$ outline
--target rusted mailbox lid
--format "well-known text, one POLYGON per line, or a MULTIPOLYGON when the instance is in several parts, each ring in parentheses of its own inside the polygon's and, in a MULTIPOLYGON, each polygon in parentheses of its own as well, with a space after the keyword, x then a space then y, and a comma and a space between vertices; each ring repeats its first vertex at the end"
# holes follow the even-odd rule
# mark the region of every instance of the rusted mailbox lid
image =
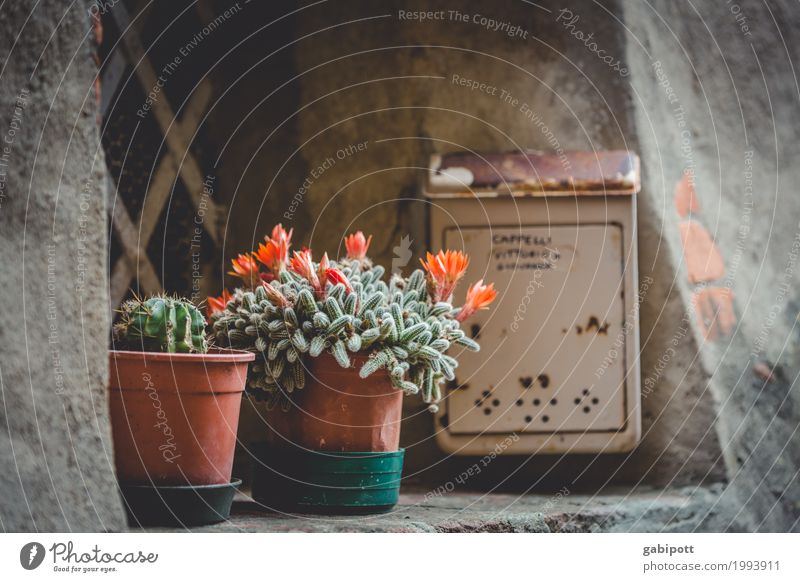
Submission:
POLYGON ((477 153, 457 152, 432 156, 425 193, 430 198, 444 198, 471 196, 486 197, 519 196, 634 195, 640 190, 640 167, 638 155, 624 150, 607 151, 541 152, 537 151, 494 153, 477 153))

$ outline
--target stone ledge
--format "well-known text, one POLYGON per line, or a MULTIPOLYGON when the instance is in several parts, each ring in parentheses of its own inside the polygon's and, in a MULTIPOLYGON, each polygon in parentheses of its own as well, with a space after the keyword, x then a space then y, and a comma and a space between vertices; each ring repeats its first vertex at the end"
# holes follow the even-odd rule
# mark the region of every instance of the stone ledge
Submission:
MULTIPOLYGON (((713 485, 709 487, 690 487, 678 489, 638 489, 634 491, 616 489, 596 495, 578 494, 508 494, 456 492, 428 499, 424 492, 404 492, 396 509, 387 514, 367 516, 330 516, 294 515, 270 511, 243 495, 237 498, 229 521, 220 524, 190 529, 195 532, 539 532, 668 532, 715 531, 734 529, 721 514, 723 504, 717 504, 723 486, 713 485)), ((171 530, 151 528, 147 531, 190 531, 176 528, 171 530)))

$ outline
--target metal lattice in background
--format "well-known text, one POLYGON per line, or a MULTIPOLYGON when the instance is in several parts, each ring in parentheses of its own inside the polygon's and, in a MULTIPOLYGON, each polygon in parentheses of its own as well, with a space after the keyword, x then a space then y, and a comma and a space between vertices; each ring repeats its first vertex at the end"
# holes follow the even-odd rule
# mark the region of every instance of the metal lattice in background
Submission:
MULTIPOLYGON (((206 76, 197 84, 171 82, 171 94, 177 94, 174 103, 185 103, 179 112, 174 109, 165 89, 156 99, 147 101, 147 95, 157 83, 159 69, 151 61, 158 56, 145 49, 141 35, 151 14, 151 2, 142 10, 130 5, 134 17, 129 16, 125 6, 121 2, 103 15, 105 27, 115 29, 116 35, 107 35, 105 45, 112 52, 105 54, 101 77, 101 113, 103 117, 103 142, 109 174, 109 211, 113 234, 110 244, 110 300, 112 312, 133 292, 152 293, 164 290, 204 297, 208 290, 199 288, 192 258, 197 249, 202 249, 204 271, 208 271, 219 242, 219 210, 211 198, 204 194, 204 183, 208 180, 202 169, 197 139, 192 139, 211 101, 212 93, 211 83, 206 76), (151 109, 143 116, 136 114, 146 101, 151 109), (197 216, 202 216, 200 236, 195 232, 197 216), (191 93, 186 100, 180 89, 191 93)), ((205 2, 200 1, 195 4, 198 22, 208 22, 214 15, 205 2)))

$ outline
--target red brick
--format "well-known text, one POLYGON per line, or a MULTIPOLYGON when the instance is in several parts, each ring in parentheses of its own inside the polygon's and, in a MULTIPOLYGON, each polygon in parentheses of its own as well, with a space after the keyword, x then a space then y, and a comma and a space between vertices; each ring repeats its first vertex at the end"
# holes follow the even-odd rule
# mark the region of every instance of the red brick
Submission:
POLYGON ((691 214, 699 212, 700 208, 699 203, 697 199, 692 176, 685 172, 683 176, 676 184, 674 192, 674 205, 680 217, 685 218, 691 214))
POLYGON ((736 318, 733 305, 733 293, 729 288, 713 287, 708 287, 696 291, 693 295, 692 301, 700 329, 706 339, 712 341, 730 333, 736 323, 736 318))
POLYGON ((693 219, 679 223, 680 234, 687 270, 688 279, 690 283, 708 282, 719 279, 725 275, 725 268, 721 253, 705 227, 693 219))

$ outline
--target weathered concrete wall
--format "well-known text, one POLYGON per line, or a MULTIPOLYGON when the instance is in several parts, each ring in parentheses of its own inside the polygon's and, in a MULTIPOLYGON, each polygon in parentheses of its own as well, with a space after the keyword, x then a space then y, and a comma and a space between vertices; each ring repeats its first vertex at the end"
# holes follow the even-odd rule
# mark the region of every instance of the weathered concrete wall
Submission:
POLYGON ((794 4, 779 1, 768 6, 753 2, 695 3, 654 2, 651 6, 631 0, 625 7, 625 19, 630 31, 627 54, 635 90, 636 125, 650 197, 662 202, 654 207, 664 225, 663 243, 682 263, 680 274, 674 283, 688 309, 698 304, 702 318, 691 318, 696 339, 703 343, 702 358, 706 378, 696 378, 698 390, 710 389, 718 406, 719 431, 731 485, 723 498, 752 529, 782 531, 799 529, 800 507, 798 424, 800 420, 797 379, 800 368, 797 327, 798 299, 796 272, 800 253, 800 201, 796 192, 800 171, 796 163, 800 101, 794 66, 800 53, 800 29, 794 4), (693 176, 694 188, 675 188, 685 170, 693 176), (679 230, 692 220, 697 234, 680 238, 679 230), (716 242, 709 249, 705 232, 716 242))
POLYGON ((0 187, 0 257, 3 300, 0 304, 0 463, 0 527, 6 531, 88 531, 120 529, 126 527, 114 477, 106 397, 108 312, 106 251, 107 239, 104 193, 104 166, 97 128, 88 2, 47 1, 36 4, 5 3, 0 20, 0 187))
MULTIPOLYGON (((635 118, 636 97, 630 91, 630 73, 624 70, 627 38, 620 23, 623 8, 614 1, 603 7, 579 2, 570 14, 560 12, 564 4, 544 1, 542 9, 522 3, 352 2, 305 9, 248 41, 249 50, 239 55, 249 63, 264 61, 241 80, 233 57, 225 68, 225 97, 210 122, 221 145, 247 115, 246 122, 226 145, 219 171, 221 188, 231 202, 226 257, 251 247, 275 221, 295 228, 316 251, 336 251, 343 234, 360 228, 375 235, 372 254, 389 265, 395 257, 413 263, 426 249, 426 202, 421 199, 420 186, 430 153, 467 150, 639 148, 635 118), (613 58, 608 65, 574 35, 582 30, 613 58), (423 21, 400 15, 400 11, 444 10, 444 19, 423 21), (477 14, 509 25, 494 31, 473 19, 477 14), (406 256, 400 241, 408 235, 413 256, 406 256), (463 78, 486 86, 472 90, 460 84, 463 78), (285 37, 299 41, 285 47, 285 37)), ((577 486, 598 487, 608 483, 687 484, 724 478, 711 397, 681 290, 672 284, 677 275, 675 249, 661 242, 665 227, 659 188, 648 182, 640 198, 640 274, 659 282, 647 291, 642 308, 642 369, 648 372, 650 389, 643 401, 643 442, 631 455, 511 458, 494 461, 491 478, 471 480, 470 487, 489 487, 500 481, 508 488, 577 486), (676 341, 678 345, 668 367, 661 371, 658 361, 676 341)), ((445 458, 433 441, 433 419, 415 399, 408 398, 403 436, 410 478, 432 488, 450 480, 475 459, 445 458)), ((245 443, 262 437, 263 422, 247 405, 241 426, 245 443)))

